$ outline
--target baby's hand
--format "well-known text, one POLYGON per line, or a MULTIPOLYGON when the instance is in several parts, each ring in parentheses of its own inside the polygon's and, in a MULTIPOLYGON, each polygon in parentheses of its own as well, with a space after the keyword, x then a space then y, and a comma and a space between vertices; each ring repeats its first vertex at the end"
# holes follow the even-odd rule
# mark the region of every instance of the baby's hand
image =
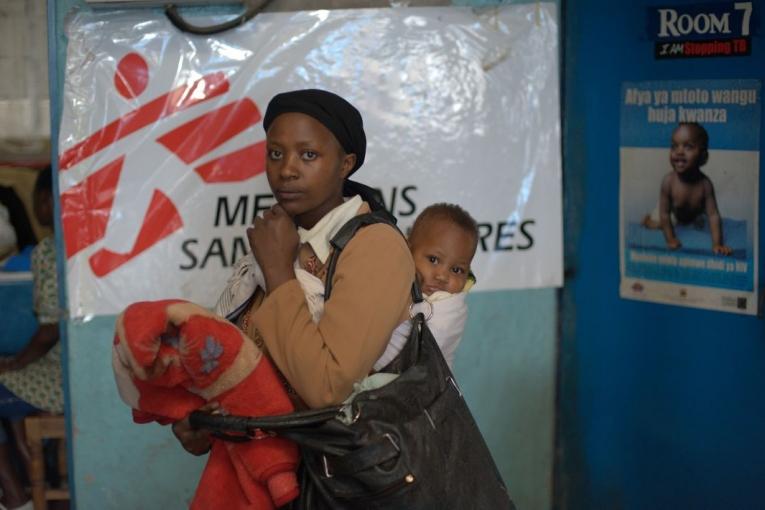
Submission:
POLYGON ((682 245, 678 239, 672 239, 667 241, 667 247, 671 250, 675 250, 679 249, 682 245))
POLYGON ((714 245, 712 250, 714 254, 728 256, 732 254, 732 249, 726 245, 718 244, 714 245))

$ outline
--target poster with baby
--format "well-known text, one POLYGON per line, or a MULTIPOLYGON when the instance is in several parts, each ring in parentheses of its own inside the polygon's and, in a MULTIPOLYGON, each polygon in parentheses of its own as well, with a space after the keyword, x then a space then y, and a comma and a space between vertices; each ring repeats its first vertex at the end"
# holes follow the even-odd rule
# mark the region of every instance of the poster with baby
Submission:
POLYGON ((620 177, 620 296, 626 298, 753 315, 757 313, 759 149, 761 105, 761 85, 759 80, 696 80, 624 83, 621 92, 620 177))

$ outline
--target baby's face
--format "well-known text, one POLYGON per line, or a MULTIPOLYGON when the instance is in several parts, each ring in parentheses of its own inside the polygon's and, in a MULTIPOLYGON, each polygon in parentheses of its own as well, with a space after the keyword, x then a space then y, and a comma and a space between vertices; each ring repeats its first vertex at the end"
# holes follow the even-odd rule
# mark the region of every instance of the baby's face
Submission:
POLYGON ((417 280, 424 294, 429 295, 437 291, 445 291, 451 293, 457 293, 463 291, 470 269, 470 264, 474 254, 475 238, 473 234, 447 220, 435 218, 424 224, 415 237, 409 241, 415 264, 417 280))
POLYGON ((701 166, 701 163, 705 150, 701 143, 697 131, 690 126, 682 125, 673 132, 670 153, 670 162, 674 171, 678 173, 683 173, 688 170, 697 169, 701 166))

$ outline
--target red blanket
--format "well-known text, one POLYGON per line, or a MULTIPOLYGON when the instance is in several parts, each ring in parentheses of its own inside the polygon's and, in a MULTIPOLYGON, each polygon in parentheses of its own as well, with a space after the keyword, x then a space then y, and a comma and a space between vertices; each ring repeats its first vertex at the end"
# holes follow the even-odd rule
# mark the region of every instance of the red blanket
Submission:
MULTIPOLYGON (((205 403, 215 401, 229 414, 253 416, 284 414, 291 412, 293 407, 272 363, 257 347, 232 324, 195 304, 178 300, 140 302, 129 306, 117 319, 113 353, 113 367, 120 395, 133 409, 134 420, 139 423, 154 421, 165 424, 180 420, 205 403)), ((298 447, 289 441, 276 437, 266 437, 243 443, 225 442, 212 438, 212 449, 191 505, 192 509, 206 510, 271 509, 286 504, 298 495, 298 486, 294 472, 298 461, 298 447)))

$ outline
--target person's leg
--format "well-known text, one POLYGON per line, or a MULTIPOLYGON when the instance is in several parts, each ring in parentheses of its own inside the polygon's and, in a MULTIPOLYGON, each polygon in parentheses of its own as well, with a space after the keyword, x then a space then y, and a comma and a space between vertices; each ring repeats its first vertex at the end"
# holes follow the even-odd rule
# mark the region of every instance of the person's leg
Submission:
POLYGON ((9 421, 12 433, 16 442, 16 446, 27 473, 30 474, 31 460, 31 455, 26 438, 26 434, 24 422, 24 417, 20 418, 11 418, 9 421))
POLYGON ((661 227, 660 223, 652 218, 650 215, 646 215, 643 219, 641 223, 645 228, 652 229, 660 229, 661 227))
POLYGON ((650 214, 645 215, 641 222, 642 226, 649 229, 660 229, 661 227, 659 208, 658 204, 650 214))
MULTIPOLYGON (((31 509, 31 501, 26 494, 20 477, 12 462, 10 445, 8 443, 8 438, 3 429, 0 446, 0 484, 3 488, 5 504, 8 509, 26 508, 25 504, 29 504, 31 509)), ((0 384, 0 417, 17 423, 14 429, 20 425, 23 430, 23 417, 40 412, 39 410, 19 398, 7 389, 4 385, 0 384)), ((28 452, 25 434, 17 435, 15 439, 19 442, 18 449, 21 453, 22 448, 28 452)), ((26 467, 28 468, 27 459, 22 459, 26 467)))
POLYGON ((12 509, 20 506, 28 500, 19 476, 11 461, 10 449, 4 427, 0 425, 0 485, 3 491, 3 501, 7 508, 12 509))

